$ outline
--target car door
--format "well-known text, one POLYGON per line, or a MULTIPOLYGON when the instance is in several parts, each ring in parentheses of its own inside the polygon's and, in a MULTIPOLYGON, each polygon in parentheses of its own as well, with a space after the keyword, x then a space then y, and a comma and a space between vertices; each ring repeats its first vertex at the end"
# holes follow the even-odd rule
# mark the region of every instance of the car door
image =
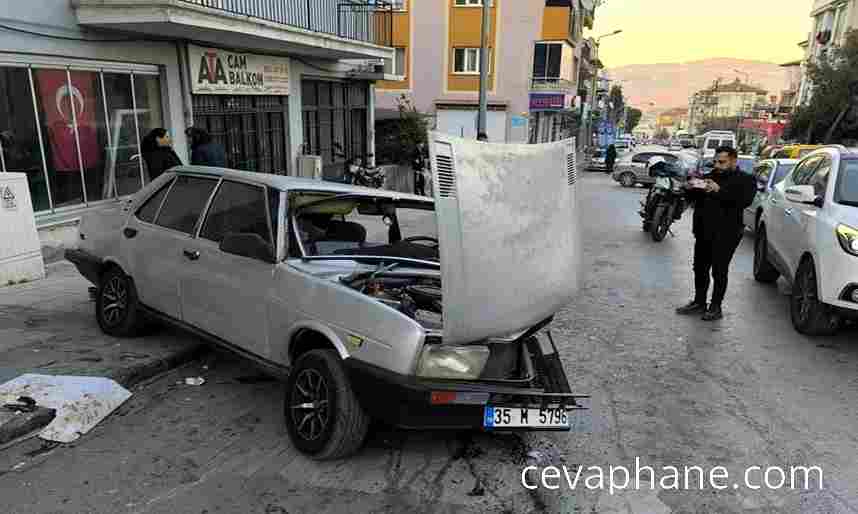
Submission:
POLYGON ((264 357, 270 357, 268 334, 270 305, 275 267, 274 234, 276 234, 275 216, 279 193, 258 184, 225 178, 216 191, 195 239, 186 243, 186 247, 191 251, 190 258, 184 262, 181 277, 181 298, 184 321, 243 349, 264 357), (246 257, 224 252, 219 247, 227 233, 257 234, 272 247, 271 260, 246 257))
POLYGON ((774 258, 784 266, 788 266, 784 247, 789 244, 784 234, 787 203, 785 196, 785 190, 791 186, 809 169, 817 165, 818 161, 816 157, 812 157, 797 164, 795 168, 778 184, 771 190, 765 207, 766 236, 774 258))
POLYGON ((129 267, 128 271, 134 280, 139 299, 146 306, 176 319, 181 319, 179 288, 179 272, 185 261, 183 254, 184 245, 192 238, 200 216, 218 180, 208 177, 179 175, 147 200, 129 220, 124 230, 123 252, 129 267))
MULTIPOLYGON (((799 260, 806 250, 810 250, 816 257, 817 226, 817 221, 820 214, 821 208, 811 204, 795 204, 794 208, 790 207, 789 216, 794 219, 794 223, 787 223, 796 232, 792 239, 797 243, 792 248, 790 259, 794 269, 798 267, 799 260)), ((825 200, 830 176, 834 164, 831 155, 824 155, 821 159, 813 174, 807 177, 804 184, 813 186, 816 196, 825 200)))
MULTIPOLYGON (((784 197, 782 209, 782 224, 780 230, 781 241, 782 245, 778 250, 793 273, 797 268, 799 258, 808 247, 808 242, 806 238, 807 222, 806 208, 816 209, 816 207, 791 201, 784 197)), ((788 190, 793 185, 810 185, 815 176, 817 171, 822 170, 827 175, 826 167, 830 172, 830 157, 822 155, 812 157, 801 163, 792 176, 792 183, 785 186, 784 191, 788 190)))
POLYGON ((643 152, 634 155, 631 161, 631 167, 638 180, 644 180, 648 179, 647 166, 648 160, 655 154, 647 152, 643 152))

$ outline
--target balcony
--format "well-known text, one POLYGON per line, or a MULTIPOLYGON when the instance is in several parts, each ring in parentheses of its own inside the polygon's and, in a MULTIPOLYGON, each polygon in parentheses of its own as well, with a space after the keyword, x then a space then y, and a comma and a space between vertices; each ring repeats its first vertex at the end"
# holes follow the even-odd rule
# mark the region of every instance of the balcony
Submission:
POLYGON ((80 25, 170 39, 186 40, 280 54, 293 54, 330 60, 353 59, 380 59, 393 57, 393 4, 384 0, 167 0, 72 0, 80 25))
POLYGON ((558 92, 571 92, 575 90, 575 84, 571 81, 567 79, 556 77, 552 78, 546 77, 531 77, 531 83, 530 90, 533 91, 558 92))

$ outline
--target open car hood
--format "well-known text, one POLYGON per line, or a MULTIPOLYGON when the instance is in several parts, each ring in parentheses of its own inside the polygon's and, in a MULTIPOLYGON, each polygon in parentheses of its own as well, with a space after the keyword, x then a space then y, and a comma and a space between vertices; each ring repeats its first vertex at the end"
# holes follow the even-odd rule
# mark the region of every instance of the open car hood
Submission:
POLYGON ((577 210, 578 174, 574 139, 541 145, 495 144, 467 140, 432 132, 430 141, 442 275, 444 343, 465 343, 506 335, 527 329, 552 315, 569 302, 578 289, 581 257, 579 218, 577 210))

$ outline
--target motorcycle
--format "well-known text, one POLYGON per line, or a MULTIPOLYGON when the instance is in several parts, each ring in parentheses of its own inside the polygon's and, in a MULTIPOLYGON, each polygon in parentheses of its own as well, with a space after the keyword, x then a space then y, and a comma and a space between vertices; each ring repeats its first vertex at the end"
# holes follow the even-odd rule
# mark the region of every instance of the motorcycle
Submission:
POLYGON ((348 184, 374 188, 382 188, 385 176, 383 170, 378 167, 368 167, 363 165, 363 159, 359 158, 347 160, 344 176, 344 182, 348 184))
POLYGON ((671 165, 652 172, 655 177, 655 183, 648 194, 646 200, 641 202, 643 208, 639 213, 643 220, 642 225, 643 231, 650 233, 652 238, 656 243, 662 241, 670 230, 671 225, 680 218, 687 207, 687 203, 681 177, 677 169, 671 165))

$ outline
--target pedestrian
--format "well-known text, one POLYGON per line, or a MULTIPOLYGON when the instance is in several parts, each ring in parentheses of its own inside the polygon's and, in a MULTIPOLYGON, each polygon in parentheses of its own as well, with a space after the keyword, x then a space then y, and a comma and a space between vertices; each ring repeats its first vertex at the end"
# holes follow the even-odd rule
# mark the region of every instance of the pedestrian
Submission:
POLYGON ((204 129, 193 127, 189 127, 186 131, 186 135, 189 139, 191 147, 191 164, 195 165, 219 167, 226 167, 226 159, 224 147, 213 140, 210 134, 204 129))
POLYGON ((167 130, 159 127, 151 130, 144 138, 141 145, 142 154, 148 170, 149 176, 149 180, 153 180, 172 167, 182 165, 182 162, 172 147, 170 136, 167 130))
POLYGON ((703 321, 713 321, 723 318, 722 303, 727 289, 729 265, 744 233, 743 210, 752 203, 757 191, 754 177, 737 169, 737 151, 731 147, 722 146, 716 149, 713 172, 705 179, 693 178, 688 181, 687 196, 694 205, 693 232, 695 239, 693 268, 695 280, 695 296, 691 302, 677 309, 677 313, 682 315, 703 314, 703 321), (706 303, 711 273, 714 285, 710 304, 706 303))
POLYGON ((612 175, 617 156, 617 152, 616 148, 614 144, 610 144, 606 150, 605 161, 607 172, 612 175))
POLYGON ((417 146, 414 152, 412 160, 412 168, 414 171, 414 192, 416 195, 425 196, 425 174, 424 176, 427 160, 425 154, 425 148, 422 143, 417 146))

